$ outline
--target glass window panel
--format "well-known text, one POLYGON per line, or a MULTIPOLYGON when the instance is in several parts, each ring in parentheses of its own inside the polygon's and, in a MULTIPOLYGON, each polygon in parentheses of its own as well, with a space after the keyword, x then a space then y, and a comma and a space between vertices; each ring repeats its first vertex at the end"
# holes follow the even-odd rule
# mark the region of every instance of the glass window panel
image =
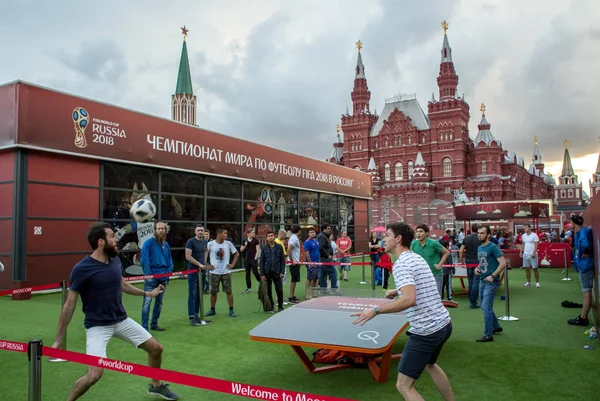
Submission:
POLYGON ((318 193, 314 192, 299 191, 299 196, 299 205, 301 206, 318 207, 319 203, 318 202, 318 193))
POLYGON ((319 224, 318 220, 319 218, 319 212, 318 208, 314 207, 306 206, 301 206, 298 211, 299 217, 299 224, 302 226, 313 226, 317 227, 319 224))
POLYGON ((286 204, 285 206, 277 205, 274 212, 274 224, 291 224, 298 223, 298 207, 294 204, 286 204))
POLYGON ((115 163, 104 163, 104 186, 107 187, 120 188, 129 190, 133 190, 135 186, 142 192, 144 185, 148 191, 158 191, 158 170, 145 167, 115 163))
MULTIPOLYGON (((133 202, 138 199, 136 196, 144 195, 139 193, 134 193, 130 191, 104 190, 104 197, 102 206, 103 210, 102 214, 103 218, 107 220, 111 219, 115 220, 122 219, 131 219, 130 212, 130 208, 133 202)), ((158 210, 157 203, 158 198, 156 194, 150 194, 149 196, 154 204, 156 212, 158 210)))
POLYGON ((177 220, 200 221, 204 220, 203 210, 204 208, 204 197, 195 197, 176 195, 167 195, 163 194, 161 197, 161 219, 166 220, 177 220))
POLYGON ((201 175, 170 171, 161 171, 161 191, 166 192, 193 195, 204 195, 204 179, 201 175))
POLYGON ((338 213, 337 209, 321 208, 320 212, 321 216, 321 224, 337 224, 338 222, 338 213))
POLYGON ((259 241, 260 244, 263 245, 267 243, 266 238, 266 233, 269 231, 275 231, 273 224, 257 224, 245 223, 243 227, 246 238, 250 229, 255 229, 255 236, 259 241))
POLYGON ((273 219, 273 212, 272 205, 259 202, 250 202, 244 201, 244 222, 255 223, 272 223, 273 219), (270 212, 267 211, 270 210, 270 212))
POLYGON ((241 201, 239 200, 207 199, 207 221, 220 222, 239 222, 242 216, 241 211, 241 201))
POLYGON ((196 223, 192 222, 167 222, 168 228, 167 237, 167 241, 171 248, 184 248, 187 240, 195 236, 195 229, 196 223))
POLYGON ((245 200, 256 201, 275 202, 275 197, 272 186, 265 184, 258 183, 244 182, 243 184, 244 194, 243 196, 245 200))
POLYGON ((241 198, 241 182, 227 179, 212 177, 206 177, 207 187, 207 196, 221 197, 226 198, 241 198))
POLYGON ((338 206, 338 195, 322 194, 320 196, 320 207, 335 208, 339 207, 338 206))
POLYGON ((185 259, 185 249, 172 249, 171 254, 174 266, 174 271, 181 271, 188 270, 188 263, 185 259))
POLYGON ((293 204, 297 203, 298 199, 298 191, 294 189, 281 187, 274 187, 273 189, 278 202, 282 196, 283 197, 287 204, 293 204))

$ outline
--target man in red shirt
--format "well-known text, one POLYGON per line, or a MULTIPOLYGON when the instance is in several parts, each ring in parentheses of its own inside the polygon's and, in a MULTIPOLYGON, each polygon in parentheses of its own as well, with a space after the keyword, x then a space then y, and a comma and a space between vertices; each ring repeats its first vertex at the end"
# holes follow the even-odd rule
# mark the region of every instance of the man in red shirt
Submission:
MULTIPOLYGON (((338 254, 338 261, 341 263, 350 263, 350 252, 352 245, 352 240, 348 236, 346 231, 341 232, 341 237, 338 238, 336 242, 338 254)), ((349 264, 347 265, 340 265, 340 275, 343 275, 343 280, 348 281, 347 277, 347 273, 352 268, 349 264)))

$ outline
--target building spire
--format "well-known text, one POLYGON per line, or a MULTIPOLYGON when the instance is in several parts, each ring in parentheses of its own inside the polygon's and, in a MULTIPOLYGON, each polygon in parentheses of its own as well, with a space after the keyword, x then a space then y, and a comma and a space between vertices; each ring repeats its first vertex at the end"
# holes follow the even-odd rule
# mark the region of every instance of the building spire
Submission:
POLYGON ((355 44, 358 50, 357 63, 355 73, 354 87, 351 96, 353 103, 353 115, 363 114, 369 112, 369 103, 371 94, 368 88, 365 72, 365 68, 362 60, 361 51, 363 44, 359 39, 355 44))
POLYGON ((486 146, 491 146, 492 142, 496 142, 500 146, 500 142, 495 139, 491 131, 491 124, 487 120, 485 115, 486 107, 485 103, 481 103, 480 110, 482 113, 482 118, 478 126, 479 131, 474 141, 475 148, 482 142, 484 142, 486 146))
POLYGON ((568 140, 564 140, 565 149, 563 161, 563 166, 561 176, 566 176, 570 177, 575 175, 571 160, 569 151, 568 150, 568 140))
POLYGON ((442 23, 442 27, 444 31, 443 45, 441 51, 441 58, 439 74, 437 80, 439 91, 439 97, 440 101, 451 99, 456 97, 458 81, 458 77, 455 71, 451 53, 451 49, 446 32, 448 28, 448 23, 444 20, 442 23))
POLYGON ((188 56, 186 40, 188 31, 185 26, 181 28, 183 37, 184 37, 179 67, 178 77, 177 82, 175 94, 188 94, 192 95, 193 93, 191 75, 188 56))
POLYGON ((187 49, 187 36, 189 31, 184 25, 181 29, 183 37, 183 41, 175 92, 172 96, 172 119, 179 122, 191 125, 196 126, 196 105, 197 99, 193 92, 191 74, 187 49))

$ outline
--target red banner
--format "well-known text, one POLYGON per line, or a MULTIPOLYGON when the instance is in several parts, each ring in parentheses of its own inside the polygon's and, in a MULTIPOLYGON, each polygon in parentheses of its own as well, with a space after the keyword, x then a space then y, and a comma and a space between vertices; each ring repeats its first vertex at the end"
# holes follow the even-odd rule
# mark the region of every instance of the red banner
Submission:
MULTIPOLYGON (((188 374, 164 369, 150 367, 133 363, 87 355, 70 351, 66 351, 49 347, 43 345, 42 354, 48 357, 62 359, 68 361, 148 378, 170 382, 206 390, 261 400, 300 401, 354 401, 349 399, 326 396, 265 387, 188 374)), ((9 341, 0 340, 0 350, 7 350, 19 352, 27 352, 28 344, 9 341)))
POLYGON ((371 198, 371 177, 366 173, 334 164, 305 157, 247 141, 231 136, 227 136, 169 120, 127 110, 113 106, 19 82, 0 88, 0 118, 0 142, 0 146, 13 141, 18 146, 40 149, 85 157, 116 160, 191 171, 267 183, 365 198, 371 198))
POLYGON ((61 283, 51 283, 53 284, 48 284, 39 286, 31 287, 27 287, 21 288, 2 291, 0 291, 0 296, 10 295, 15 294, 27 293, 35 291, 39 291, 51 289, 59 289, 61 285, 61 283))

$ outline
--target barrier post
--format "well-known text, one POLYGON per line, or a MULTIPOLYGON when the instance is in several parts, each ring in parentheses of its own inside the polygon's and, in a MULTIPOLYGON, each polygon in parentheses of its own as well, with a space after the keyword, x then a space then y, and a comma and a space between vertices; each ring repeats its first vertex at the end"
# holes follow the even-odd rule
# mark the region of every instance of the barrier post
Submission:
POLYGON ((518 318, 510 315, 510 305, 509 290, 508 269, 505 269, 504 272, 505 297, 506 307, 506 316, 501 316, 503 317, 498 318, 498 320, 509 321, 517 321, 520 319, 518 318))
POLYGON ((365 280, 365 255, 363 252, 362 257, 362 281, 358 283, 362 285, 368 284, 365 280))
MULTIPOLYGON (((63 280, 61 283, 61 289, 62 291, 61 296, 62 300, 61 307, 61 313, 67 300, 68 294, 68 289, 67 280, 63 280)), ((62 343, 60 349, 65 350, 67 350, 67 330, 65 330, 62 343)), ((51 362, 66 362, 66 360, 58 358, 49 358, 48 361, 51 362)))
POLYGON ((41 372, 42 340, 31 340, 28 344, 29 375, 29 382, 28 401, 41 401, 41 387, 42 383, 41 372))
POLYGON ((375 275, 376 263, 373 259, 371 262, 371 289, 374 290, 375 290, 375 275))
MULTIPOLYGON (((202 270, 200 267, 198 270, 199 279, 198 277, 198 289, 200 296, 199 295, 200 303, 200 309, 199 307, 200 312, 199 321, 200 325, 207 325, 212 323, 212 321, 204 319, 204 294, 203 287, 204 285, 202 275, 202 270)), ((206 273, 208 276, 208 271, 206 273)))
POLYGON ((563 280, 561 281, 571 281, 571 278, 569 278, 568 273, 567 254, 567 249, 565 248, 563 248, 564 258, 564 262, 565 270, 562 272, 566 272, 566 277, 561 279, 563 280))

